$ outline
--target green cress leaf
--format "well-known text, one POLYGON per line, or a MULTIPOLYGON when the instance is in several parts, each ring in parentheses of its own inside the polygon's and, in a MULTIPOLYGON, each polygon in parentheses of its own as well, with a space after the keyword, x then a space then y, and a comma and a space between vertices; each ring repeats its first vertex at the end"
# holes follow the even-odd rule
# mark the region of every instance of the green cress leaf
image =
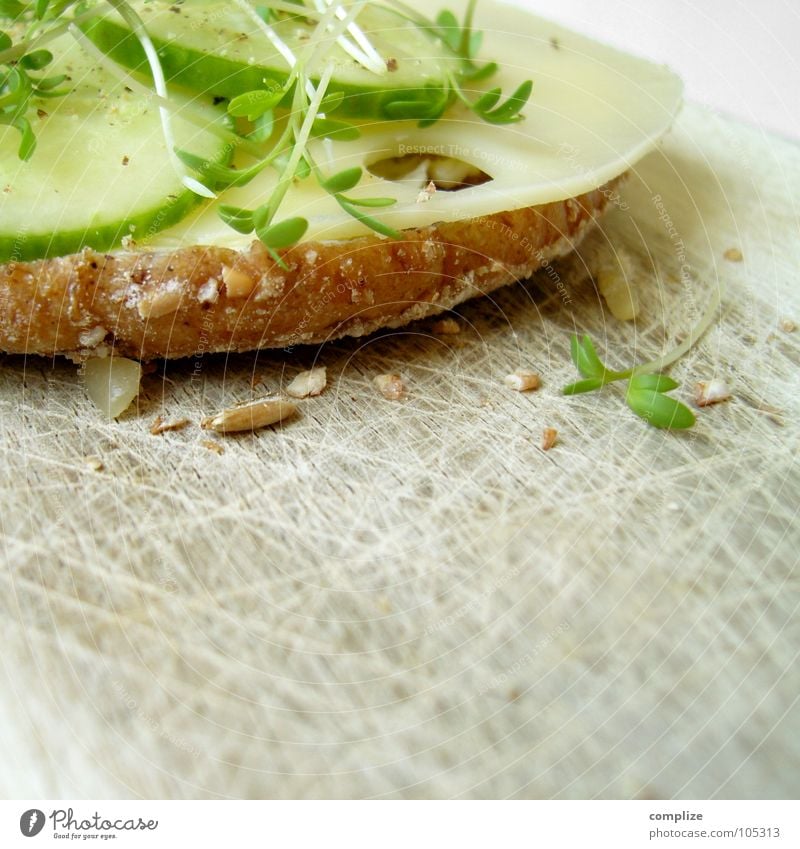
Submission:
POLYGON ((233 98, 228 104, 227 113, 233 117, 242 117, 254 121, 266 112, 272 110, 281 100, 285 93, 282 89, 272 90, 254 90, 246 92, 233 98))
POLYGON ((629 382, 629 391, 649 390, 662 393, 670 391, 679 387, 679 383, 669 376, 658 373, 646 373, 633 376, 629 382))
POLYGON ((246 169, 239 170, 219 164, 180 149, 176 149, 175 154, 182 162, 202 177, 205 183, 216 189, 222 189, 234 186, 242 186, 247 184, 264 169, 268 163, 263 161, 256 164, 246 169))
POLYGON ((67 80, 67 75, 61 74, 45 78, 36 80, 34 90, 37 95, 41 97, 58 97, 67 93, 68 89, 64 89, 56 90, 63 82, 67 80))
POLYGON ((330 138, 337 141, 351 141, 360 138, 361 133, 358 128, 351 124, 333 119, 323 118, 318 118, 313 122, 311 136, 315 138, 330 138))
POLYGON ((430 101, 426 100, 395 100, 384 104, 383 110, 387 117, 394 120, 412 120, 426 118, 432 113, 432 105, 430 101))
POLYGON ((247 138, 256 142, 266 142, 272 135, 274 128, 274 114, 272 110, 268 110, 263 113, 252 121, 253 125, 253 130, 247 134, 247 138))
POLYGON ((531 80, 527 80, 520 85, 515 91, 506 101, 491 112, 480 112, 481 116, 485 121, 495 124, 505 124, 520 121, 523 117, 520 113, 526 104, 532 92, 533 84, 531 80))
POLYGON ((461 28, 459 23, 454 14, 448 10, 443 10, 438 15, 436 19, 436 23, 438 27, 437 34, 455 53, 459 52, 461 37, 461 28))
POLYGON ((492 109, 498 102, 502 94, 502 90, 499 86, 486 92, 476 101, 475 100, 474 108, 476 112, 486 112, 492 109))
POLYGON ((340 206, 350 215, 374 231, 391 238, 398 239, 401 237, 399 232, 380 221, 362 212, 352 203, 346 200, 340 195, 334 195, 340 206))
MULTIPOLYGON (((13 43, 9 35, 5 31, 0 30, 0 51, 5 50, 11 47, 13 43)), ((0 14, 4 14, 3 9, 2 3, 0 3, 0 14)))
POLYGON ((300 241, 308 228, 308 221, 300 217, 293 217, 267 227, 256 227, 256 231, 259 238, 266 246, 275 250, 289 247, 300 241))
POLYGON ((363 198, 356 198, 348 197, 343 195, 342 198, 346 203, 356 206, 366 208, 384 208, 396 204, 397 200, 394 198, 385 197, 363 198))
POLYGON ((21 139, 18 151, 18 157, 24 161, 28 161, 35 151, 36 143, 36 139, 29 121, 23 116, 18 116, 12 121, 12 125, 21 133, 21 139))
POLYGON ((49 51, 45 50, 38 50, 27 54, 21 58, 19 64, 25 69, 34 71, 42 69, 52 62, 53 58, 53 54, 49 51))
POLYGON ((51 0, 37 0, 35 7, 34 15, 37 20, 42 20, 46 14, 48 10, 51 0))
POLYGON ((572 359, 581 375, 587 378, 602 378, 608 371, 598 356, 589 335, 584 335, 581 340, 577 335, 573 334, 570 341, 572 359))
POLYGON ((494 75, 499 70, 499 66, 494 62, 490 62, 482 66, 476 67, 475 70, 468 70, 463 73, 464 79, 473 82, 484 80, 494 75))
POLYGON ((341 171, 335 174, 321 182, 322 188, 331 194, 335 194, 348 191, 356 186, 359 182, 363 173, 361 167, 352 167, 341 171))
POLYGON ((329 114, 336 111, 342 104, 344 100, 344 92, 334 92, 326 95, 321 102, 319 110, 321 114, 329 114))
POLYGON ((483 38, 483 33, 479 31, 475 31, 470 33, 468 45, 468 57, 472 59, 477 56, 481 46, 483 38))
POLYGON ((218 214, 223 221, 239 233, 246 234, 252 233, 254 228, 253 213, 249 210, 223 204, 218 209, 218 214))
POLYGON ((590 378, 567 385, 562 390, 562 394, 567 395, 574 395, 594 391, 601 388, 604 384, 602 378, 590 378))
POLYGON ((633 412, 657 428, 674 430, 691 428, 695 423, 695 416, 690 409, 675 399, 654 390, 643 390, 633 391, 629 388, 626 394, 626 401, 633 412))

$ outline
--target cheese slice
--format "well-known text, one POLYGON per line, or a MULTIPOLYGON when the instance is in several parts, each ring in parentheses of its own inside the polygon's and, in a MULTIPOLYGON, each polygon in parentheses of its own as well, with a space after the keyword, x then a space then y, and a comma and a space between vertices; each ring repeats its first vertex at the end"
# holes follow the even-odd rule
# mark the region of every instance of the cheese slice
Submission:
MULTIPOLYGON (((398 199, 395 206, 377 211, 382 221, 397 229, 420 227, 442 221, 452 221, 566 199, 596 188, 629 169, 654 147, 673 122, 681 103, 682 83, 668 68, 645 61, 574 33, 522 9, 490 0, 479 0, 474 25, 485 33, 480 58, 497 62, 501 68, 485 87, 501 86, 506 97, 525 79, 533 79, 534 89, 521 123, 503 126, 489 125, 460 105, 454 107, 435 125, 421 130, 414 121, 374 121, 361 124, 362 138, 347 142, 315 142, 314 155, 328 173, 358 165, 365 169, 363 181, 350 196, 389 196, 398 199), (419 169, 414 179, 387 181, 365 170, 378 160, 407 154, 448 156, 470 164, 490 175, 491 181, 454 192, 441 191, 422 196, 419 169)), ((287 195, 277 219, 301 215, 310 221, 306 239, 346 239, 372 232, 348 215, 311 178, 297 183, 287 195)), ((236 233, 219 219, 214 201, 151 240, 149 247, 171 248, 192 244, 211 244, 242 249, 254 238, 236 233)), ((247 186, 226 190, 221 198, 228 204, 252 209, 265 201, 277 181, 277 173, 270 168, 247 186)), ((464 0, 447 3, 461 18, 464 0)), ((410 3, 430 14, 430 9, 419 0, 410 3)))

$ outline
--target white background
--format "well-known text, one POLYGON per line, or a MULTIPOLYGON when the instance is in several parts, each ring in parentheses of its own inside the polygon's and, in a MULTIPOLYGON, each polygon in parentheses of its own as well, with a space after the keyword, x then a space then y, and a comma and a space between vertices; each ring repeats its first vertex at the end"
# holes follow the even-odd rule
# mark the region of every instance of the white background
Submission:
POLYGON ((701 102, 778 133, 800 140, 800 2, 796 0, 613 0, 515 0, 539 14, 614 45, 670 65, 686 82, 686 98, 701 102))

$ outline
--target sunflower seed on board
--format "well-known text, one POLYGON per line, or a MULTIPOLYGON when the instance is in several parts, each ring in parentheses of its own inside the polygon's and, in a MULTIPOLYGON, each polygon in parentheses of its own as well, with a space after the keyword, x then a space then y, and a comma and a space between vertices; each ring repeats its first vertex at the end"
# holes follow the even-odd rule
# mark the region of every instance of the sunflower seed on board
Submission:
POLYGON ((253 431, 280 422, 293 415, 298 408, 294 403, 277 399, 263 399, 234 407, 225 409, 214 415, 203 419, 200 426, 205 429, 224 434, 238 432, 253 431))

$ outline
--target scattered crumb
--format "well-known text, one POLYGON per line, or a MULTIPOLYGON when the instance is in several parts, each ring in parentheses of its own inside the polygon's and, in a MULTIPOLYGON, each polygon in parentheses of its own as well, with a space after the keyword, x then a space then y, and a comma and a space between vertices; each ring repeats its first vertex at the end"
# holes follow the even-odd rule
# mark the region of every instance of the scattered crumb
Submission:
POLYGON ((790 333, 794 332, 797 328, 797 324, 791 319, 787 317, 783 317, 779 322, 779 327, 782 331, 786 333, 790 333))
POLYGON ((380 393, 388 400, 400 400, 406 395, 406 387, 402 377, 398 374, 382 374, 374 378, 373 383, 380 393))
POLYGON ((83 331, 79 335, 79 343, 82 349, 93 349, 100 345, 105 339, 107 332, 105 328, 99 325, 83 331))
POLYGON ((550 426, 543 429, 542 436, 541 447, 543 451, 548 451, 555 445, 558 435, 558 431, 550 426))
POLYGON ((430 181, 425 188, 420 191, 416 199, 416 203, 424 203, 429 201, 437 191, 436 186, 433 181, 430 181))
POLYGON ((126 166, 128 165, 130 161, 130 157, 126 155, 122 157, 122 166, 126 166))
POLYGON ((257 281, 250 275, 240 269, 230 267, 223 265, 222 270, 222 276, 228 298, 241 298, 249 296, 255 287, 257 281))
POLYGON ((286 393, 292 397, 297 398, 303 398, 317 396, 322 393, 327 384, 326 367, 320 366, 298 373, 286 388, 286 393))
POLYGON ((550 44, 553 49, 558 50, 560 49, 560 44, 559 40, 555 37, 551 37, 550 40, 550 44))
POLYGON ((503 380, 506 386, 516 391, 521 392, 531 391, 539 389, 541 384, 540 376, 534 372, 526 370, 518 370, 512 374, 507 375, 503 380))
POLYGON ((174 312, 178 310, 181 302, 182 292, 180 289, 165 289, 167 290, 157 291, 143 297, 139 302, 137 306, 139 314, 142 319, 157 319, 174 312))
POLYGON ((48 117, 48 113, 43 109, 39 108, 37 110, 37 116, 41 119, 48 117))
POLYGON ((398 63, 397 59, 393 57, 389 57, 386 61, 386 65, 387 71, 392 72, 396 71, 398 68, 398 63))
POLYGON ((200 444, 207 449, 221 456, 224 452, 224 447, 217 442, 210 440, 202 440, 200 444))
POLYGON ((213 304, 218 300, 219 292, 219 283, 216 278, 210 277, 197 289, 197 299, 200 303, 207 304, 213 304))
POLYGON ((91 471, 98 472, 102 471, 104 468, 104 463, 98 457, 94 456, 87 456, 84 461, 86 465, 91 471))
POLYGON ((697 406, 702 407, 708 406, 731 399, 731 393, 726 382, 719 379, 713 379, 709 381, 701 381, 696 383, 695 388, 695 402, 697 406))
POLYGON ((735 262, 737 263, 742 262, 744 258, 742 252, 738 248, 732 247, 726 250, 723 255, 726 260, 731 262, 735 262))
POLYGON ((168 431, 176 431, 185 428, 189 423, 189 418, 181 418, 169 421, 165 421, 159 414, 150 426, 150 433, 153 435, 159 435, 168 431))
POLYGON ((593 274, 597 287, 615 318, 622 321, 629 321, 637 317, 639 307, 635 289, 635 281, 637 277, 637 269, 633 257, 625 250, 621 248, 612 257, 602 256, 595 259, 593 274))
POLYGON ((448 317, 434 322, 431 326, 431 330, 434 334, 441 335, 458 335, 461 331, 461 326, 455 319, 448 317))
POLYGON ((297 409, 296 404, 278 399, 262 399, 223 410, 212 416, 205 417, 201 422, 201 428, 223 434, 237 432, 253 431, 284 420, 293 415, 297 409))

